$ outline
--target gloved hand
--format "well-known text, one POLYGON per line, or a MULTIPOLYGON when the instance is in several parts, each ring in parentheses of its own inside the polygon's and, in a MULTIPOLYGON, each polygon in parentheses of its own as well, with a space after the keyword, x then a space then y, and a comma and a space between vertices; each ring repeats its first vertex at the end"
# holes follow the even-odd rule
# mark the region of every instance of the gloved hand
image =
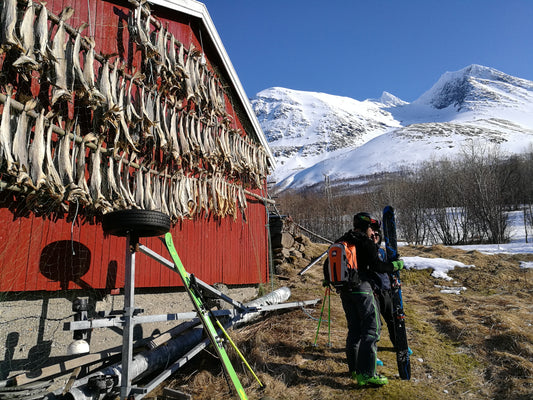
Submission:
POLYGON ((325 287, 326 287, 330 286, 330 282, 324 279, 322 282, 322 286, 325 287))
POLYGON ((404 264, 403 260, 397 260, 392 262, 394 268, 393 271, 396 272, 403 269, 404 268, 404 264))

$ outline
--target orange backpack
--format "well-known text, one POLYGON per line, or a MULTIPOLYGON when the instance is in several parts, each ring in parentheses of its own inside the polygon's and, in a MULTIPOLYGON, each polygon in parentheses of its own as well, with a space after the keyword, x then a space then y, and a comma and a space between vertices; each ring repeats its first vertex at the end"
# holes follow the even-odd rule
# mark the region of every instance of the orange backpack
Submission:
POLYGON ((343 287, 350 283, 355 285, 359 284, 359 279, 356 255, 356 246, 345 242, 339 242, 331 245, 328 250, 329 271, 329 279, 331 284, 336 288, 343 287))

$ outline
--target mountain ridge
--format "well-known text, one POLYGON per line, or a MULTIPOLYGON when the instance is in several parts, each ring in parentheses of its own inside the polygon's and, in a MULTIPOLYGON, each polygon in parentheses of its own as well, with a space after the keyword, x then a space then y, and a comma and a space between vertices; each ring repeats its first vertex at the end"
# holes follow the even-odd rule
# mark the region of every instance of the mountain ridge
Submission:
POLYGON ((251 99, 251 103, 270 145, 278 165, 270 179, 276 182, 274 189, 278 191, 290 188, 301 189, 321 183, 327 175, 331 182, 349 181, 360 182, 364 176, 385 172, 394 172, 406 167, 415 167, 422 162, 435 157, 455 157, 466 143, 474 140, 501 147, 504 152, 521 153, 533 146, 533 82, 511 76, 492 68, 474 64, 457 71, 444 73, 431 88, 410 104, 385 91, 379 99, 356 100, 351 98, 316 92, 306 92, 276 87, 263 90, 251 99))

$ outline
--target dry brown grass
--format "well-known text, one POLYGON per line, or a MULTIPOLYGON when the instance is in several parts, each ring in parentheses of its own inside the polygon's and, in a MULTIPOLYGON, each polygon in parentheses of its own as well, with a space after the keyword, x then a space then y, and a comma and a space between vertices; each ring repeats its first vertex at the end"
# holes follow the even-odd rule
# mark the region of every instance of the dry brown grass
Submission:
MULTIPOLYGON (((456 269, 448 274, 455 280, 451 283, 432 278, 429 271, 403 271, 403 289, 410 346, 414 352, 412 356, 412 380, 401 381, 397 374, 395 356, 385 328, 382 333, 378 355, 386 364, 379 371, 389 377, 390 384, 382 388, 358 389, 348 377, 344 353, 346 326, 340 300, 336 294, 331 295, 331 346, 328 346, 327 320, 322 323, 316 346, 313 347, 321 305, 305 312, 300 309, 274 313, 260 321, 230 333, 247 360, 266 387, 263 391, 230 348, 229 352, 250 399, 384 399, 499 399, 528 400, 533 398, 533 271, 519 269, 519 261, 533 261, 533 255, 484 255, 476 251, 467 252, 442 246, 428 247, 403 247, 401 253, 405 256, 439 257, 457 260, 476 267, 456 269), (460 295, 444 294, 434 284, 463 286, 468 289, 460 295)), ((164 385, 179 388, 193 395, 194 399, 226 399, 231 397, 218 361, 204 352, 164 385)), ((312 259, 326 249, 323 245, 315 245, 307 258, 283 265, 281 275, 288 277, 289 281, 279 281, 277 286, 289 286, 292 292, 291 301, 323 298, 324 290, 321 286, 321 263, 315 266, 301 277, 296 274, 312 259)))

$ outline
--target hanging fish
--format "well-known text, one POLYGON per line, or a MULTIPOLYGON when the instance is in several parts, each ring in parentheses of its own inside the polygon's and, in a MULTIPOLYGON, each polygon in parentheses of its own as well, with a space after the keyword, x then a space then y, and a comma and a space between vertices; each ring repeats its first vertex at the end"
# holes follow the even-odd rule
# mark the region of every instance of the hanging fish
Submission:
MULTIPOLYGON (((172 222, 176 222, 179 218, 178 212, 176 207, 176 203, 174 198, 175 186, 175 181, 173 177, 170 178, 166 180, 168 185, 166 189, 166 194, 167 196, 166 201, 168 205, 168 211, 172 222)), ((167 171, 165 169, 165 176, 167 171)))
POLYGON ((117 165, 117 171, 116 175, 120 177, 118 184, 119 186, 120 192, 124 198, 128 206, 135 208, 140 208, 140 204, 136 203, 135 199, 130 190, 129 179, 129 166, 127 165, 123 167, 123 162, 125 154, 124 152, 121 156, 117 165))
POLYGON ((114 108, 115 104, 112 96, 110 79, 109 59, 105 57, 102 66, 100 70, 99 79, 99 89, 100 93, 102 93, 106 100, 107 105, 106 110, 107 111, 114 108))
POLYGON ((13 93, 13 89, 10 84, 6 89, 6 99, 3 110, 0 127, 0 163, 1 165, 5 159, 8 173, 16 175, 16 166, 12 154, 12 144, 11 121, 11 97, 13 93))
POLYGON ((81 43, 82 38, 81 33, 88 25, 87 23, 83 23, 76 31, 75 37, 67 42, 67 81, 69 89, 75 90, 83 97, 87 98, 89 94, 89 86, 85 79, 83 71, 80 63, 81 43))
POLYGON ((133 103, 132 98, 132 89, 135 80, 144 80, 144 75, 138 71, 134 72, 132 77, 129 81, 128 89, 126 92, 126 101, 125 112, 127 123, 129 124, 141 121, 141 117, 137 111, 133 103))
POLYGON ((65 191, 65 187, 63 185, 60 177, 55 167, 52 156, 52 148, 53 144, 52 139, 54 123, 53 125, 49 119, 49 125, 47 131, 46 143, 45 148, 45 165, 44 170, 47 178, 46 181, 46 185, 49 189, 49 193, 56 199, 62 199, 65 191))
POLYGON ((128 125, 126 121, 125 110, 123 106, 124 94, 126 82, 123 79, 121 86, 120 92, 118 97, 118 101, 117 108, 118 110, 116 114, 118 118, 119 122, 117 129, 117 133, 114 146, 115 147, 114 154, 119 150, 117 145, 120 140, 120 133, 123 133, 127 143, 130 145, 135 152, 139 152, 139 151, 130 134, 128 125))
POLYGON ((29 122, 29 116, 27 112, 34 109, 38 102, 34 99, 30 99, 24 106, 24 108, 20 114, 17 123, 17 128, 13 139, 12 148, 12 152, 15 162, 18 166, 18 172, 17 183, 18 185, 23 184, 26 180, 30 179, 29 174, 30 169, 28 157, 28 140, 29 136, 28 134, 31 129, 29 122))
POLYGON ((190 149, 187 138, 185 133, 184 120, 185 119, 186 121, 186 116, 183 115, 186 115, 182 112, 180 114, 178 126, 179 138, 179 140, 181 151, 182 156, 187 158, 190 163, 190 149))
POLYGON ((135 175, 135 202, 143 208, 144 208, 144 184, 143 175, 141 167, 138 167, 140 168, 136 170, 135 175))
POLYGON ((154 202, 154 210, 159 211, 161 211, 161 187, 160 176, 154 173, 153 177, 152 194, 152 198, 154 202))
POLYGON ((44 109, 42 109, 36 120, 33 140, 30 147, 30 171, 31 181, 26 182, 37 191, 47 179, 43 171, 43 167, 45 155, 45 139, 44 124, 45 118, 44 113, 44 109))
POLYGON ((94 66, 95 54, 95 40, 91 37, 87 37, 86 41, 89 47, 85 50, 84 60, 83 77, 85 82, 88 86, 88 93, 89 103, 93 109, 97 106, 101 106, 106 100, 106 98, 97 88, 95 82, 94 66))
POLYGON ((3 4, 0 16, 0 48, 5 52, 12 48, 16 48, 21 52, 23 49, 22 45, 15 34, 15 30, 17 19, 17 0, 3 0, 3 4))
POLYGON ((64 25, 65 21, 69 19, 73 14, 75 10, 71 7, 67 7, 61 12, 57 26, 57 30, 52 41, 52 52, 54 60, 54 67, 55 75, 53 79, 52 98, 51 103, 52 105, 61 100, 66 100, 71 98, 71 93, 67 87, 67 71, 66 48, 66 33, 64 25))
POLYGON ((162 24, 157 34, 156 43, 156 47, 159 54, 160 58, 156 65, 156 71, 158 75, 161 74, 161 69, 167 66, 168 62, 166 42, 167 37, 166 34, 167 31, 162 24))
POLYGON ((170 115, 171 120, 170 125, 169 133, 170 139, 170 149, 172 156, 174 160, 179 161, 180 159, 181 152, 180 152, 178 135, 177 128, 177 111, 175 107, 172 107, 170 115))
POLYGON ((118 104, 118 98, 117 91, 119 87, 119 83, 118 82, 119 78, 118 74, 120 61, 119 58, 116 58, 113 67, 109 74, 109 80, 111 95, 113 100, 113 104, 118 104))
POLYGON ((171 32, 167 30, 167 36, 166 40, 168 40, 169 44, 169 48, 167 60, 168 64, 167 65, 168 70, 174 75, 176 74, 177 64, 177 56, 174 36, 171 32))
POLYGON ((161 107, 161 95, 162 94, 158 93, 155 99, 154 106, 154 129, 156 133, 159 140, 158 141, 160 148, 164 149, 167 145, 167 141, 165 133, 162 128, 162 120, 163 120, 160 109, 161 107))
POLYGON ((46 3, 41 3, 41 7, 38 18, 35 23, 35 38, 36 42, 35 47, 35 57, 38 62, 47 61, 51 52, 48 47, 48 11, 46 7, 46 3))
POLYGON ((115 162, 113 155, 109 155, 108 160, 107 166, 106 183, 105 188, 107 192, 106 198, 113 203, 114 208, 123 209, 127 207, 127 203, 119 188, 115 178, 116 174, 116 171, 114 166, 115 162))
POLYGON ((172 191, 172 202, 176 211, 176 214, 178 219, 183 219, 183 214, 181 202, 180 198, 181 190, 181 179, 182 173, 178 173, 173 176, 172 179, 172 186, 173 184, 172 191))
POLYGON ((71 153, 71 131, 73 124, 73 120, 67 120, 65 124, 65 134, 59 139, 58 156, 57 158, 58 162, 57 168, 61 181, 63 185, 68 190, 70 185, 74 185, 74 176, 72 160, 71 153))
MULTIPOLYGON (((76 173, 77 185, 82 191, 84 195, 82 199, 83 203, 87 205, 91 203, 90 191, 87 183, 86 176, 86 144, 89 142, 94 142, 96 139, 96 135, 89 133, 84 136, 82 140, 77 147, 76 166, 76 173)), ((77 126, 77 137, 80 133, 79 126, 77 126)))
POLYGON ((152 180, 150 171, 149 167, 146 172, 145 174, 144 172, 144 190, 145 188, 144 197, 144 208, 148 210, 154 210, 155 208, 155 204, 154 200, 152 196, 152 180))
POLYGON ((98 141, 97 148, 98 149, 94 150, 91 158, 92 162, 91 166, 90 185, 89 187, 91 196, 93 200, 93 204, 96 209, 105 213, 112 210, 111 204, 106 200, 102 193, 102 163, 101 159, 102 155, 102 146, 103 140, 101 137, 98 141))
POLYGON ((148 7, 144 7, 145 1, 140 1, 137 8, 136 8, 134 16, 135 20, 135 30, 136 34, 135 37, 138 41, 138 43, 145 52, 146 56, 149 58, 153 58, 158 55, 158 51, 156 47, 151 43, 150 38, 150 18, 151 13, 148 7), (147 14, 144 25, 142 21, 143 15, 143 11, 147 14))
POLYGON ((13 62, 13 66, 20 68, 23 67, 29 70, 35 70, 40 67, 40 63, 35 58, 34 51, 35 37, 34 30, 35 8, 33 1, 29 1, 22 21, 19 29, 23 54, 18 59, 13 62))

